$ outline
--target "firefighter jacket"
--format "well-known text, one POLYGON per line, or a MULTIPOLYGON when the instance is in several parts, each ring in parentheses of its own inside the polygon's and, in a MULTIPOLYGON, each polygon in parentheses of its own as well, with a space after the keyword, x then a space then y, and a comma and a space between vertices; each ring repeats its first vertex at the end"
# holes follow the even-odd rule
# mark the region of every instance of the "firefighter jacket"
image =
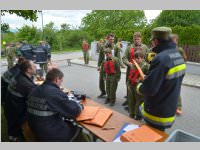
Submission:
POLYGON ((41 45, 37 46, 34 50, 35 58, 35 62, 36 64, 40 64, 47 63, 48 55, 48 50, 45 46, 41 45))
POLYGON ((17 123, 18 125, 22 125, 22 124, 27 118, 27 114, 26 103, 28 95, 31 91, 32 89, 36 87, 36 86, 31 78, 30 78, 26 75, 22 73, 19 74, 19 75, 12 79, 9 85, 8 84, 7 99, 5 105, 7 117, 9 121, 17 123))
POLYGON ((34 59, 33 46, 29 44, 23 44, 19 49, 21 53, 22 57, 23 57, 29 60, 33 60, 34 59))
POLYGON ((171 126, 175 119, 175 114, 176 110, 182 82, 185 72, 186 66, 182 57, 176 49, 176 45, 171 42, 167 42, 167 43, 159 45, 153 49, 157 54, 152 61, 147 76, 146 74, 145 79, 142 84, 138 84, 137 88, 137 92, 144 95, 145 99, 144 98, 144 103, 142 109, 142 114, 145 120, 150 122, 156 125, 162 126, 167 128, 171 126))
POLYGON ((20 71, 19 64, 16 64, 16 65, 9 69, 5 72, 3 74, 1 78, 1 90, 2 98, 2 102, 5 103, 6 99, 7 88, 9 84, 12 80, 12 78, 17 77, 15 76, 19 75, 20 71))
POLYGON ((70 119, 73 119, 79 115, 82 110, 82 106, 78 103, 72 100, 68 100, 67 94, 60 90, 60 89, 57 85, 52 82, 48 81, 46 81, 41 85, 33 90, 29 96, 27 103, 28 109, 28 120, 31 128, 36 134, 40 141, 52 141, 56 142, 66 141, 70 141, 71 139, 74 135, 76 131, 76 127, 74 126, 72 122, 64 122, 63 117, 70 119))

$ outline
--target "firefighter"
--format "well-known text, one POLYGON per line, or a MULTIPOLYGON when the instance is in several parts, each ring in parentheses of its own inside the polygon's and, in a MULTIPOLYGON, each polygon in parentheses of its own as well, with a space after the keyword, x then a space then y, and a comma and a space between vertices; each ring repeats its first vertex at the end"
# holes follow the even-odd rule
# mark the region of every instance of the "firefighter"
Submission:
POLYGON ((47 73, 48 69, 47 62, 48 64, 48 50, 46 46, 45 47, 45 42, 43 41, 39 41, 39 45, 34 49, 35 61, 36 64, 39 64, 40 68, 44 71, 43 72, 47 73))
POLYGON ((143 82, 138 84, 136 88, 137 93, 144 96, 144 102, 141 106, 141 112, 144 119, 147 124, 162 131, 163 131, 167 128, 170 128, 173 124, 175 120, 175 116, 177 107, 178 99, 180 92, 182 81, 185 74, 186 64, 185 66, 184 60, 180 54, 176 49, 176 44, 171 41, 170 36, 171 32, 172 32, 171 28, 165 27, 157 27, 152 30, 152 39, 155 43, 155 47, 153 49, 157 54, 152 61, 148 73, 143 82))
POLYGON ((100 40, 98 44, 99 57, 98 58, 98 65, 97 69, 99 72, 99 88, 101 92, 101 94, 97 97, 100 98, 101 98, 106 95, 105 84, 105 82, 103 78, 103 64, 102 66, 103 61, 105 61, 104 45, 105 44, 103 39, 100 39, 100 40))
MULTIPOLYGON (((139 107, 143 101, 144 97, 138 94, 137 95, 136 88, 136 84, 141 81, 141 75, 140 75, 138 70, 134 64, 133 63, 130 69, 130 74, 129 74, 127 83, 128 89, 128 96, 129 102, 128 100, 129 111, 129 115, 130 117, 135 119, 136 120, 141 120, 142 118, 141 114, 139 110, 139 107)), ((135 61, 137 62, 144 74, 146 74, 148 71, 149 66, 147 62, 146 62, 144 58, 145 56, 144 52, 140 51, 136 51, 138 52, 135 52, 134 57, 135 61)))
POLYGON ((26 59, 30 60, 34 60, 34 54, 33 49, 34 49, 32 45, 28 44, 28 42, 27 41, 23 41, 22 43, 21 41, 21 46, 19 47, 20 55, 26 59))
POLYGON ((8 123, 8 132, 9 140, 12 141, 18 141, 21 136, 22 138, 22 126, 25 122, 27 118, 27 113, 26 102, 28 98, 28 96, 32 89, 36 87, 36 86, 33 81, 33 76, 36 72, 36 68, 34 63, 33 62, 29 60, 24 60, 20 65, 20 73, 14 78, 12 78, 12 80, 9 84, 8 86, 7 97, 5 104, 5 113, 8 123))
POLYGON ((89 47, 90 47, 87 41, 85 40, 83 40, 82 45, 82 49, 84 57, 84 61, 87 66, 89 63, 89 47))
POLYGON ((89 140, 82 132, 80 127, 76 126, 71 120, 76 118, 80 114, 84 107, 79 103, 73 100, 69 100, 66 94, 60 88, 63 81, 64 75, 58 68, 54 68, 47 73, 45 82, 41 85, 34 89, 29 96, 27 103, 28 118, 28 122, 30 127, 37 137, 39 141, 44 142, 60 142, 85 141, 89 140))
MULTIPOLYGON (((183 49, 183 48, 178 46, 178 40, 179 38, 177 34, 171 34, 171 38, 173 42, 177 45, 176 47, 179 52, 184 59, 186 63, 187 60, 187 57, 184 50, 183 49)), ((181 115, 182 113, 182 99, 180 95, 178 99, 178 104, 176 112, 177 115, 181 115)))
POLYGON ((16 55, 16 47, 14 43, 9 43, 9 44, 5 49, 5 54, 7 58, 8 68, 9 69, 14 66, 14 62, 16 55))
MULTIPOLYGON (((129 46, 127 48, 122 58, 123 63, 127 66, 126 77, 126 83, 127 83, 129 72, 130 74, 130 68, 132 64, 132 61, 130 60, 134 59, 134 52, 138 51, 136 50, 144 51, 145 55, 146 54, 148 49, 146 45, 142 43, 141 34, 140 32, 135 32, 133 35, 133 44, 132 44, 129 46)), ((128 97, 127 100, 121 105, 125 106, 128 105, 128 97)), ((128 92, 128 87, 127 89, 127 94, 128 92)))
POLYGON ((110 103, 110 106, 114 106, 116 99, 116 94, 118 83, 120 79, 121 75, 120 67, 120 63, 118 58, 112 56, 112 52, 111 48, 107 48, 105 49, 106 59, 103 64, 104 68, 104 78, 106 81, 106 89, 107 97, 105 101, 105 105, 106 104, 110 103))

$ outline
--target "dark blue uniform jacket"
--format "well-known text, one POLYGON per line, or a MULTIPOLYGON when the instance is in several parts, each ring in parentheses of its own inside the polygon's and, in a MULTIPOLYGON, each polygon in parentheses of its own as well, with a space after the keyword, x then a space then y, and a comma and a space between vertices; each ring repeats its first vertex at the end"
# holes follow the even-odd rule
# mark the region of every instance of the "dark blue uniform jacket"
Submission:
POLYGON ((40 141, 52 141, 54 142, 59 141, 59 142, 66 141, 70 141, 71 139, 74 135, 76 131, 76 127, 70 122, 67 122, 63 121, 63 117, 73 119, 80 114, 80 113, 82 109, 81 105, 79 104, 74 101, 69 100, 66 94, 62 91, 60 89, 57 85, 51 82, 47 81, 44 82, 44 83, 32 91, 27 102, 29 115, 28 116, 29 123, 32 129, 36 134, 40 141), (46 113, 46 116, 42 116, 45 115, 46 113))

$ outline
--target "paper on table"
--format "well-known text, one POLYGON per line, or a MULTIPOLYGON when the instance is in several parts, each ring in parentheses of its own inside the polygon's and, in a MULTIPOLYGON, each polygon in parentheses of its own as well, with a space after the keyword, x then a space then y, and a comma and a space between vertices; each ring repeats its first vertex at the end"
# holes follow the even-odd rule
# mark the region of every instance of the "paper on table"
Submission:
POLYGON ((133 130, 137 128, 139 128, 139 126, 134 124, 131 124, 127 125, 124 129, 124 131, 128 131, 133 130))
MULTIPOLYGON (((139 126, 134 124, 129 124, 122 130, 125 132, 139 128, 139 126)), ((120 136, 113 141, 114 142, 123 142, 120 140, 120 136)))

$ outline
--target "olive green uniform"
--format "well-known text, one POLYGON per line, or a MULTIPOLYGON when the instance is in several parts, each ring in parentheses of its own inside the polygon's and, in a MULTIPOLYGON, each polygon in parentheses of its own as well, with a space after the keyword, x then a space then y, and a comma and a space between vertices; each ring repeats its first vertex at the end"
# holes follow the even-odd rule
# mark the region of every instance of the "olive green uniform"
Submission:
MULTIPOLYGON (((141 44, 141 46, 136 46, 135 44, 131 44, 131 45, 126 48, 128 49, 126 49, 124 54, 122 58, 123 63, 127 66, 126 75, 126 83, 127 83, 129 72, 130 74, 130 67, 128 66, 128 62, 130 62, 130 54, 131 48, 136 48, 134 49, 139 48, 141 48, 145 53, 145 55, 148 51, 148 47, 144 44, 141 44)), ((128 93, 128 86, 127 88, 127 95, 128 93)))
POLYGON ((106 74, 105 71, 104 69, 104 77, 106 80, 106 89, 107 97, 106 102, 108 102, 112 104, 115 104, 116 98, 116 92, 118 84, 119 81, 121 76, 120 65, 119 59, 116 57, 112 57, 111 59, 109 59, 107 58, 104 62, 105 64, 105 62, 110 60, 112 59, 112 60, 114 63, 115 73, 111 75, 106 74))
MULTIPOLYGON (((132 118, 136 117, 134 116, 141 117, 140 110, 139 112, 139 107, 144 100, 143 99, 144 97, 138 94, 137 94, 136 90, 136 86, 132 85, 131 81, 128 79, 127 83, 128 91, 128 100, 129 116, 132 118)), ((148 64, 144 61, 139 64, 139 65, 144 74, 146 74, 149 68, 149 64, 148 64)), ((138 84, 140 80, 139 81, 140 76, 139 75, 136 81, 138 84)), ((130 67, 136 69, 136 67, 137 66, 133 65, 130 67)))
POLYGON ((121 42, 117 42, 117 43, 114 48, 114 56, 118 58, 120 62, 120 66, 123 67, 125 66, 123 64, 121 58, 122 46, 121 48, 122 43, 121 42))
POLYGON ((8 46, 10 47, 6 47, 5 52, 5 53, 7 57, 8 69, 14 66, 14 61, 16 54, 16 47, 14 46, 8 46))
MULTIPOLYGON (((83 46, 82 48, 84 59, 85 64, 89 64, 89 47, 87 50, 83 50, 83 46)), ((88 43, 87 42, 87 44, 88 44, 88 43)))
POLYGON ((101 92, 101 93, 105 94, 106 93, 105 86, 105 82, 103 78, 104 77, 103 68, 103 64, 102 66, 103 61, 105 61, 104 46, 103 44, 100 44, 98 48, 99 53, 98 62, 98 67, 100 68, 99 73, 99 88, 101 92))

